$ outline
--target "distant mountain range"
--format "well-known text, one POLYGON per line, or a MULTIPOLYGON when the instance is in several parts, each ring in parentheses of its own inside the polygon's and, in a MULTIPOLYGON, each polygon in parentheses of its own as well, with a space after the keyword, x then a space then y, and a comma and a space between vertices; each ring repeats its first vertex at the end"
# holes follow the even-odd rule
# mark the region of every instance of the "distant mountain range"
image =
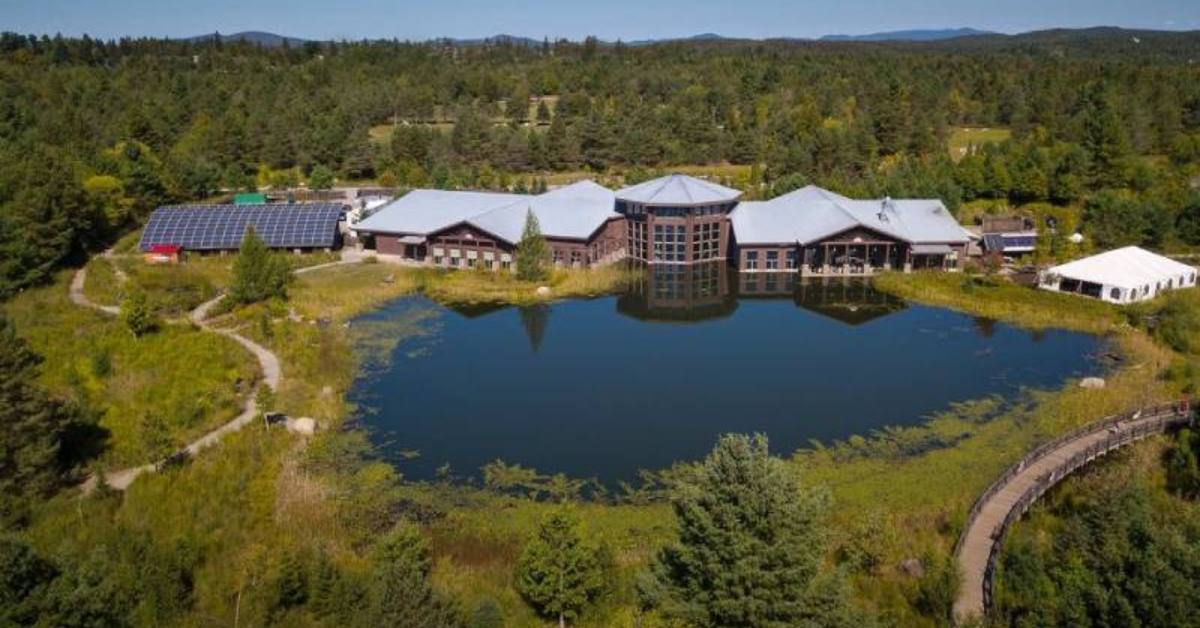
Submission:
MULTIPOLYGON (((858 35, 832 34, 817 39, 784 37, 761 40, 723 36, 715 33, 704 33, 688 37, 636 40, 623 43, 629 46, 643 46, 666 43, 691 42, 701 43, 712 42, 782 41, 807 42, 945 42, 953 40, 986 45, 1006 42, 1061 43, 1068 41, 1103 40, 1123 38, 1136 42, 1145 37, 1192 35, 1198 32, 1136 30, 1113 27, 1097 27, 1077 29, 1049 29, 1012 35, 965 27, 950 29, 924 29, 889 31, 858 35)), ((285 42, 290 46, 302 46, 310 40, 260 31, 246 31, 230 34, 215 33, 184 38, 185 41, 200 43, 219 37, 222 42, 247 42, 267 47, 281 46, 285 42)), ((542 45, 545 40, 507 34, 499 34, 482 38, 437 38, 428 41, 447 45, 465 47, 501 44, 533 47, 542 45)), ((616 42, 602 41, 601 45, 612 45, 616 42)))
POLYGON ((980 35, 994 35, 996 32, 964 27, 952 29, 929 29, 905 30, 881 32, 859 35, 846 35, 842 34, 826 35, 820 38, 821 41, 934 41, 980 35))
POLYGON ((300 38, 285 36, 263 31, 245 31, 231 34, 213 33, 184 38, 185 41, 198 43, 211 41, 215 38, 219 38, 223 43, 246 42, 257 44, 266 47, 274 47, 281 46, 286 41, 289 46, 299 46, 309 41, 300 38))

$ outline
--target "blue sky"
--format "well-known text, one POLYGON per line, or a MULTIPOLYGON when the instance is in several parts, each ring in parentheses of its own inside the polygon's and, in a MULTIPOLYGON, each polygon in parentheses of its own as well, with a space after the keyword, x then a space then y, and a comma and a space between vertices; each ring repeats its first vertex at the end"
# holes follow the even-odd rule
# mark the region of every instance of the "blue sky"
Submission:
POLYGON ((503 0, 190 0, 0 0, 0 30, 103 37, 136 36, 185 36, 215 32, 262 30, 305 38, 327 39, 392 38, 422 40, 442 36, 466 38, 505 33, 541 38, 545 36, 578 39, 588 35, 623 40, 687 36, 705 32, 744 37, 813 37, 833 33, 857 34, 889 30, 967 26, 1010 33, 1053 27, 1079 27, 1100 25, 1179 30, 1200 29, 1200 0, 906 0, 889 2, 880 0, 503 0))

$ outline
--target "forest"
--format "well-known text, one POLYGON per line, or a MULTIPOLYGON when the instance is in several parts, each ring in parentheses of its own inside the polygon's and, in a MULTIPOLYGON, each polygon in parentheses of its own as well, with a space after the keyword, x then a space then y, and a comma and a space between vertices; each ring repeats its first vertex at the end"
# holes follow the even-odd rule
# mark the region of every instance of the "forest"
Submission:
MULTIPOLYGON (((1200 34, 1097 30, 913 44, 719 40, 630 45, 589 40, 469 45, 367 41, 268 47, 234 43, 0 35, 0 437, 0 625, 107 626, 203 625, 401 626, 791 626, 946 625, 957 584, 948 552, 969 502, 1020 451, 1079 422, 1124 408, 1134 396, 1191 394, 1200 380, 1200 301, 1190 293, 1126 313, 981 277, 884 277, 901 296, 1021 324, 1109 334, 1133 367, 1116 370, 1104 391, 1065 390, 963 404, 922 424, 794 452, 771 451, 761 436, 725 436, 702 461, 650 474, 622 494, 583 499, 582 481, 495 461, 478 487, 404 481, 402 470, 377 460, 344 399, 363 351, 391 348, 412 328, 350 329, 350 318, 400 294, 532 296, 533 285, 474 274, 400 273, 366 262, 337 275, 292 277, 288 266, 329 261, 319 255, 281 261, 261 250, 164 269, 143 266, 133 251, 137 230, 155 206, 222 197, 233 191, 362 184, 409 188, 541 190, 549 180, 589 177, 614 185, 676 168, 698 168, 760 199, 812 182, 851 195, 938 197, 965 222, 980 213, 1013 211, 1057 219, 1097 248, 1132 243, 1188 254, 1200 243, 1200 34), (278 429, 243 429, 203 454, 165 467, 118 493, 101 488, 83 497, 77 485, 87 474, 165 454, 188 436, 226 420, 256 376, 247 356, 194 326, 170 322, 223 290, 237 295, 220 319, 278 353, 288 366, 282 388, 260 405, 318 417, 332 425, 303 446, 278 429), (69 303, 65 283, 85 263, 93 301, 121 304, 121 317, 107 317, 69 303), (114 259, 93 255, 116 244, 114 259)), ((1162 439, 1063 486, 1040 512, 1018 526, 1002 558, 996 622, 1015 625, 1138 625, 1172 625, 1195 596, 1200 439, 1190 432, 1162 439)), ((561 272, 554 289, 591 296, 621 277, 561 272)))

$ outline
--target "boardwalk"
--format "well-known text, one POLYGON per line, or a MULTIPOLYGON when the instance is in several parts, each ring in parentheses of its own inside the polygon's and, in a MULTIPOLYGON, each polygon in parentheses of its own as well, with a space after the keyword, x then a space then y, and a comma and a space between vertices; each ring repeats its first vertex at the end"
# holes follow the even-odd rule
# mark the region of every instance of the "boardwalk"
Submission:
POLYGON ((972 509, 955 551, 956 559, 963 577, 961 588, 954 607, 955 618, 960 621, 982 616, 990 606, 993 570, 1000 546, 1009 527, 1046 491, 1072 472, 1108 452, 1151 435, 1189 422, 1190 412, 1186 404, 1156 406, 1124 415, 1113 417, 1088 425, 1038 448, 1008 470, 981 496, 972 509))

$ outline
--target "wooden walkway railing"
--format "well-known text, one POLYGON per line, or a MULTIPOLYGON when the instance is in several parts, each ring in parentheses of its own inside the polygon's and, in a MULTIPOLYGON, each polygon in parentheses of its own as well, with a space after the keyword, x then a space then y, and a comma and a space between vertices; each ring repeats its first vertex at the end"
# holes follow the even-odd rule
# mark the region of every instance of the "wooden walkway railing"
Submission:
POLYGON ((984 491, 969 511, 963 530, 953 551, 964 579, 954 609, 955 618, 960 621, 973 617, 981 617, 991 608, 993 576, 1002 541, 1008 530, 1042 495, 1064 478, 1093 460, 1125 445, 1191 422, 1191 405, 1186 401, 1158 405, 1110 417, 1084 426, 1037 447, 1008 469, 984 491))

